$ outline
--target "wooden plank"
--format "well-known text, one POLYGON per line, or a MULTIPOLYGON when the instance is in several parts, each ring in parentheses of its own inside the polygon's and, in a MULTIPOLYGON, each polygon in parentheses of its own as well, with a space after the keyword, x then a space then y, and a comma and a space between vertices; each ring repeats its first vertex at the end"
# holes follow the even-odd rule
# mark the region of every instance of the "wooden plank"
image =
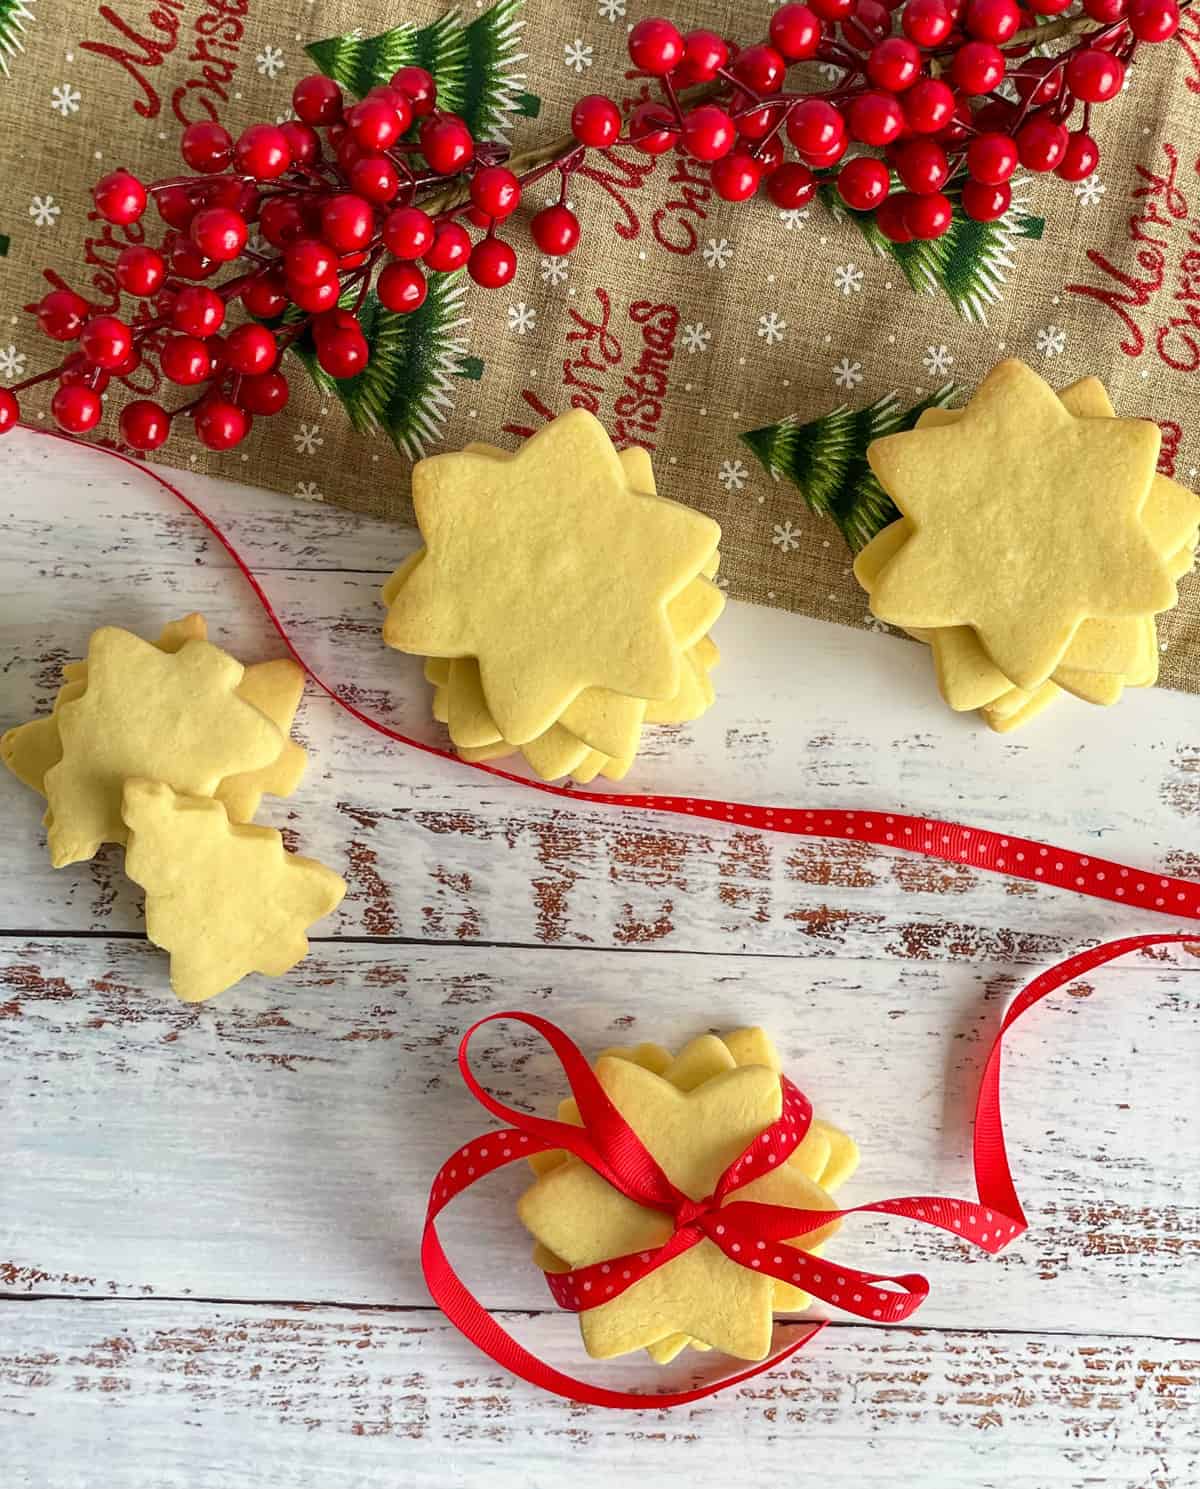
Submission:
MULTIPOLYGON (((105 1489, 184 1485, 191 1489, 286 1489, 316 1483, 344 1489, 391 1482, 418 1489, 499 1484, 552 1489, 567 1476, 583 1489, 619 1482, 627 1475, 716 1479, 721 1465, 736 1465, 742 1483, 777 1477, 789 1457, 835 1489, 916 1476, 945 1489, 1177 1489, 1195 1481, 1200 1460, 1194 1420, 1200 1407, 1200 1344, 1172 1339, 836 1328, 776 1372, 691 1409, 629 1413, 570 1405, 531 1390, 479 1355, 436 1314, 147 1302, 3 1304, 0 1387, 7 1484, 23 1489, 75 1489, 82 1465, 102 1462, 105 1489)), ((644 1390, 689 1378, 684 1370, 653 1372, 645 1362, 587 1363, 565 1318, 517 1316, 502 1321, 552 1364, 619 1386, 644 1390)))
MULTIPOLYGON (((1006 967, 834 960, 799 967, 786 958, 323 944, 286 980, 249 979, 226 999, 189 1007, 170 999, 162 954, 137 941, 54 940, 0 944, 0 1287, 12 1292, 426 1303, 416 1250, 429 1180, 451 1150, 490 1123, 462 1086, 453 1063, 457 1039, 472 1020, 501 1008, 530 1008, 556 1019, 588 1050, 650 1038, 676 1048, 704 1029, 760 1022, 774 1033, 788 1069, 826 1114, 859 1138, 864 1162, 848 1193, 854 1201, 923 1193, 969 1194, 968 1115, 987 1041, 1016 983, 1006 967)), ((1200 964, 1144 959, 1072 986, 1016 1034, 1006 1076, 1014 1168, 1029 1205, 1032 1233, 994 1262, 938 1232, 868 1219, 847 1223, 837 1257, 878 1271, 927 1270, 935 1289, 921 1322, 968 1327, 1087 1329, 1200 1334, 1195 1268, 1200 1254, 1194 1041, 1200 964)), ((469 1194, 444 1223, 448 1243, 495 1306, 540 1307, 547 1295, 511 1206, 528 1177, 522 1167, 469 1194)), ((565 1088, 549 1054, 533 1034, 514 1026, 481 1033, 475 1065, 488 1086, 507 1101, 549 1113, 565 1088)))

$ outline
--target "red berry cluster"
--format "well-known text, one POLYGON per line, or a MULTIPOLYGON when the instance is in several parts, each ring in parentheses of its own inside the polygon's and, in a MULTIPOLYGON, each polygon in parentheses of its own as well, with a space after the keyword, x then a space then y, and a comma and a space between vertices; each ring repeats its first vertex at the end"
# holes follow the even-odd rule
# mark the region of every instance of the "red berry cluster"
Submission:
POLYGON ((532 216, 528 230, 541 253, 564 256, 578 244, 581 226, 566 201, 569 178, 591 150, 627 144, 654 155, 676 148, 709 165, 715 191, 729 201, 747 201, 761 188, 780 210, 802 208, 829 178, 847 207, 872 214, 880 231, 894 243, 938 238, 951 226, 953 183, 968 217, 990 222, 1008 211, 1016 166, 1077 181, 1094 172, 1100 155, 1090 131, 1091 108, 1119 94, 1137 44, 1167 40, 1179 26, 1180 0, 1082 0, 1086 30, 1060 55, 1034 57, 1033 18, 1060 15, 1070 0, 809 0, 776 9, 765 42, 739 49, 711 30, 682 33, 667 19, 643 19, 628 34, 629 53, 637 73, 657 81, 662 98, 643 102, 626 119, 613 99, 597 94, 580 99, 572 113, 572 137, 554 157, 520 173, 502 145, 475 141, 463 119, 438 107, 435 79, 421 67, 405 67, 354 104, 324 75, 304 77, 293 90, 294 117, 279 125, 256 123, 235 139, 215 121, 184 129, 180 152, 193 175, 144 185, 125 169, 106 175, 92 191, 98 216, 124 228, 139 222, 151 200, 165 227, 159 244, 131 240, 115 263, 118 289, 138 302, 129 318, 100 312, 60 282, 32 309, 48 337, 78 346, 60 365, 0 393, 0 434, 17 423, 20 390, 56 377, 51 413, 63 430, 79 435, 97 426, 108 381, 157 364, 157 381, 190 390, 176 407, 139 397, 120 410, 120 439, 138 451, 160 448, 177 418, 190 416, 198 438, 212 450, 230 449, 246 436, 254 418, 280 412, 290 395, 280 356, 300 336, 309 334, 320 368, 337 379, 362 372, 371 354, 358 315, 371 287, 386 310, 411 314, 427 299, 429 274, 465 269, 478 285, 500 289, 516 275, 517 252, 497 230, 517 209, 525 189, 551 171, 560 174, 559 199, 532 216), (816 61, 839 68, 839 80, 823 94, 787 90, 792 64, 816 61), (271 251, 250 248, 251 224, 271 251), (446 200, 451 177, 466 185, 446 200), (1017 97, 995 96, 1007 80, 1017 97))

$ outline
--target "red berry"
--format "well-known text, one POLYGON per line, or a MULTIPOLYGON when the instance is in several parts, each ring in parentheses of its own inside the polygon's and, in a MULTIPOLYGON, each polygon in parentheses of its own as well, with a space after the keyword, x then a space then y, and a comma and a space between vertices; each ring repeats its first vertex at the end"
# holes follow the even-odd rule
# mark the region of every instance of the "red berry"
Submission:
POLYGON ((1138 40, 1153 43, 1165 41, 1174 35, 1180 25, 1180 9, 1175 0, 1131 0, 1128 15, 1129 29, 1138 40))
POLYGON ((920 47, 931 48, 936 47, 946 40, 953 28, 953 20, 943 0, 907 0, 901 16, 902 27, 906 36, 920 47))
POLYGON ((186 127, 181 137, 180 150, 182 158, 191 169, 203 174, 217 173, 226 169, 232 160, 233 141, 228 131, 216 122, 207 120, 193 123, 186 127))
POLYGON ((220 263, 229 262, 240 255, 247 241, 247 227, 243 217, 226 207, 210 207, 198 212, 189 226, 189 236, 193 244, 201 254, 220 263))
POLYGON ((768 106, 738 114, 735 119, 735 124, 738 134, 744 139, 754 141, 761 140, 771 133, 780 117, 780 109, 768 106))
POLYGON ((950 168, 946 153, 940 144, 926 137, 916 137, 900 145, 895 156, 894 164, 901 181, 908 190, 917 194, 926 194, 942 190, 949 176, 950 168))
POLYGON ((530 224, 530 232, 537 247, 542 253, 553 256, 562 256, 570 253, 578 243, 580 235, 580 225, 575 213, 564 204, 558 203, 544 208, 535 215, 530 224))
POLYGON ((1005 74, 1005 61, 1003 53, 990 42, 972 41, 964 44, 956 53, 951 66, 951 79, 965 94, 980 95, 992 92, 1002 80, 1005 74))
POLYGON ((836 183, 838 191, 846 205, 857 211, 872 211, 887 197, 890 187, 890 175, 887 165, 880 159, 870 156, 858 156, 846 162, 839 172, 836 183))
POLYGON ((471 251, 468 262, 468 272, 475 282, 486 288, 496 289, 508 284, 516 274, 517 256, 510 244, 498 238, 489 236, 477 243, 471 251))
POLYGON ((59 387, 52 398, 51 411, 56 423, 66 432, 76 434, 87 432, 99 422, 102 410, 101 395, 92 388, 81 384, 67 384, 59 387))
POLYGON ((998 185, 1007 182, 1015 170, 1018 163, 1018 156, 1015 142, 1009 135, 996 131, 980 134, 967 145, 966 161, 968 170, 972 178, 986 185, 998 185))
POLYGON ((189 192, 184 187, 172 186, 154 192, 154 204, 160 217, 168 226, 180 230, 186 229, 196 209, 189 192))
POLYGON ((605 95, 593 94, 579 99, 573 109, 571 119, 572 134, 579 142, 593 148, 605 149, 614 144, 620 135, 621 125, 621 113, 616 103, 605 95))
POLYGON ((805 163, 815 170, 828 169, 838 162, 846 153, 849 143, 849 137, 844 134, 826 151, 805 156, 805 163))
POLYGON ((936 133, 943 129, 953 120, 957 103, 954 93, 948 85, 940 79, 922 78, 910 89, 905 92, 902 104, 905 119, 911 131, 921 134, 936 133))
POLYGON ((170 381, 187 386, 194 385, 204 381, 210 376, 212 369, 212 358, 205 342, 192 335, 175 335, 167 338, 162 344, 159 355, 161 370, 170 381))
POLYGON ((1083 10, 1091 18, 1103 24, 1112 24, 1126 16, 1129 6, 1129 0, 1083 0, 1083 10))
POLYGON ((224 359, 229 368, 240 375, 255 376, 264 374, 274 366, 277 356, 277 349, 274 336, 267 328, 257 324, 251 323, 237 327, 225 338, 224 359))
POLYGON ((684 39, 677 28, 667 19, 650 18, 637 23, 629 34, 627 44, 630 57, 634 65, 639 71, 655 76, 663 76, 673 71, 684 58, 684 39))
POLYGON ((422 67, 410 65, 399 68, 390 78, 390 86, 408 99, 415 117, 424 117, 431 113, 436 103, 436 83, 431 73, 422 67))
POLYGON ((345 121, 361 148, 369 153, 387 150, 410 127, 413 118, 412 107, 403 93, 396 91, 394 104, 379 97, 367 97, 346 112, 345 121))
POLYGON ((279 126, 287 141, 292 163, 298 165, 309 165, 319 159, 322 153, 321 141, 315 129, 309 124, 293 120, 287 120, 279 126))
POLYGON ((146 207, 147 195, 145 188, 137 178, 128 171, 121 169, 108 174, 95 184, 92 190, 93 201, 98 212, 105 220, 118 225, 127 225, 139 219, 146 207))
POLYGON ((756 192, 764 174, 764 168, 758 160, 741 149, 726 156, 714 163, 711 173, 712 186, 723 200, 738 202, 748 200, 756 192))
POLYGON ((1069 134, 1067 146, 1062 159, 1054 170, 1061 179, 1073 182, 1083 180, 1092 175, 1098 167, 1100 156, 1099 148, 1095 140, 1084 131, 1076 131, 1069 134))
POLYGON ((891 28, 891 16, 887 6, 876 0, 856 0, 852 15, 843 21, 841 28, 844 36, 853 48, 867 53, 877 43, 889 35, 891 28))
POLYGON ((1027 101, 1036 109, 1054 100, 1063 89, 1063 70, 1057 58, 1051 57, 1039 58, 1027 58, 1021 65, 1013 80, 1022 101, 1027 101))
POLYGON ((263 319, 271 319, 281 314, 289 303, 283 278, 277 271, 270 270, 260 273, 246 283, 240 294, 242 303, 250 314, 263 319))
POLYGON ((910 199, 909 194, 892 194, 880 204, 874 219, 875 225, 888 240, 894 243, 907 243, 912 241, 913 235, 905 220, 905 204, 910 199))
POLYGON ((924 195, 905 194, 903 210, 904 222, 914 238, 921 240, 931 240, 943 236, 949 228, 952 220, 952 206, 950 200, 942 193, 936 192, 924 195))
POLYGON ((712 81, 729 60, 729 46, 719 34, 711 30, 699 28, 686 33, 683 39, 684 51, 683 60, 678 71, 677 81, 688 85, 712 81))
POLYGON ((15 396, 9 389, 0 389, 0 435, 9 432, 17 423, 19 419, 19 405, 15 396))
POLYGON ((867 70, 870 80, 880 88, 896 93, 914 86, 921 72, 922 60, 918 47, 906 38, 893 36, 884 39, 873 48, 867 62, 867 70))
POLYGON ((805 206, 811 201, 816 191, 816 182, 812 172, 807 166, 797 162, 788 162, 772 172, 767 181, 767 195, 775 206, 782 211, 796 210, 805 206))
POLYGON ((965 27, 970 35, 983 41, 1000 44, 1009 40, 1020 27, 1020 8, 1016 0, 969 0, 965 15, 965 27))
POLYGON ((355 194, 341 193, 325 201, 321 208, 321 233, 325 241, 342 253, 352 252, 366 246, 371 240, 374 230, 374 214, 370 203, 355 194))
POLYGON ((732 119, 724 110, 712 104, 698 106, 684 116, 681 137, 684 149, 696 159, 712 162, 729 153, 736 141, 736 130, 732 119))
POLYGON ((1087 47, 1073 53, 1067 63, 1065 73, 1066 85, 1077 98, 1086 103, 1103 103, 1111 100, 1121 91, 1125 76, 1125 65, 1120 59, 1097 47, 1087 47))
POLYGON ((208 278, 220 268, 219 261, 204 256, 188 239, 180 239, 173 244, 170 254, 171 267, 174 274, 185 279, 201 279, 208 278))
POLYGON ((47 293, 37 307, 36 314, 43 332, 52 339, 59 341, 68 341, 78 338, 90 309, 88 302, 74 292, 66 289, 58 289, 47 293))
POLYGON ((1066 152, 1068 141, 1068 132, 1065 127, 1042 115, 1035 115, 1022 125, 1016 136, 1019 161, 1028 171, 1043 172, 1053 170, 1060 164, 1066 152))
POLYGON ((88 320, 82 328, 80 339, 81 348, 88 361, 97 366, 109 369, 117 368, 128 356, 133 346, 131 329, 126 323, 113 316, 101 315, 88 320))
POLYGON ((662 104, 647 101, 635 109, 630 120, 630 138, 640 151, 657 156, 672 148, 678 135, 678 127, 671 112, 662 104))
POLYGON ((166 264, 161 254, 144 244, 130 244, 123 249, 117 259, 114 271, 119 284, 126 292, 138 297, 146 297, 156 294, 161 287, 166 275, 166 264))
POLYGON ((428 290, 426 277, 416 265, 410 262, 392 261, 382 270, 377 281, 376 292, 381 303, 389 310, 405 313, 418 309, 425 301, 428 290))
POLYGON ((317 359, 323 370, 334 378, 343 379, 355 376, 365 368, 369 359, 369 347, 359 327, 348 327, 339 328, 317 336, 317 359))
POLYGON ((264 123, 249 126, 238 138, 234 147, 234 157, 240 171, 259 180, 275 180, 286 171, 290 163, 290 152, 286 136, 278 126, 264 123))
POLYGON ((736 77, 754 92, 760 95, 767 95, 777 92, 782 88, 787 68, 786 60, 773 46, 755 45, 741 51, 731 65, 730 69, 736 77))
POLYGON ((474 143, 466 124, 457 115, 446 113, 431 116, 422 123, 419 136, 421 150, 431 169, 440 175, 452 175, 464 170, 474 157, 474 143))
POLYGON ((258 376, 244 378, 239 386, 237 395, 240 406, 251 414, 269 416, 279 412, 285 407, 289 396, 289 386, 287 378, 280 371, 272 371, 258 376))
POLYGON ((750 153, 752 159, 756 160, 760 167, 763 175, 768 175, 777 169, 783 163, 784 155, 784 144, 781 135, 776 135, 768 141, 758 144, 750 153))
POLYGON ((937 139, 947 147, 958 147, 971 136, 973 128, 973 114, 967 97, 960 97, 957 101, 953 116, 947 125, 937 133, 937 139))
POLYGON ((219 294, 204 286, 194 285, 181 288, 175 298, 170 314, 171 325, 177 330, 193 337, 206 338, 213 335, 220 329, 225 317, 225 302, 219 294))
POLYGON ((329 125, 341 120, 343 103, 341 88, 331 79, 319 73, 302 78, 295 86, 292 97, 292 106, 299 119, 311 125, 329 125))
POLYGON ((164 409, 157 403, 150 400, 136 400, 129 403, 122 409, 119 419, 119 432, 124 443, 137 450, 146 451, 157 449, 166 441, 170 432, 170 421, 164 409))
POLYGON ((413 260, 421 258, 428 250, 434 239, 434 223, 427 213, 413 205, 394 209, 384 220, 382 231, 383 241, 390 253, 399 259, 413 260))
POLYGON ((789 61, 806 60, 814 56, 821 39, 820 19, 813 9, 804 4, 790 3, 782 6, 772 15, 769 28, 769 36, 774 47, 789 61))
POLYGON ((277 196, 268 199, 263 205, 260 213, 259 224, 263 237, 275 247, 282 248, 304 235, 307 230, 305 219, 299 205, 293 197, 277 196))
POLYGON ((392 200, 399 190, 400 182, 399 174, 391 161, 384 155, 362 155, 352 163, 347 173, 350 186, 356 194, 372 202, 384 203, 392 200))
POLYGON ((461 268, 466 264, 471 251, 471 237, 461 224, 451 221, 438 221, 435 226, 432 243, 424 255, 425 262, 435 271, 450 272, 461 268))
POLYGON ((963 210, 968 217, 976 221, 989 222, 1000 219, 1009 209, 1013 197, 1009 183, 988 184, 975 180, 969 180, 962 186, 961 201, 963 210))
POLYGON ((312 314, 322 313, 336 306, 340 292, 339 281, 333 276, 310 285, 303 285, 285 276, 284 283, 287 295, 298 307, 312 314))
POLYGON ((847 123, 852 137, 869 145, 881 147, 890 143, 902 133, 905 123, 905 116, 899 100, 890 93, 868 91, 857 95, 851 100, 847 113, 847 123))
POLYGON ((220 396, 206 399, 197 409, 193 419, 197 437, 205 446, 215 451, 222 451, 236 446, 249 432, 251 421, 249 416, 235 404, 220 396))
POLYGON ((855 5, 855 0, 809 0, 809 8, 823 20, 834 21, 843 20, 853 12, 855 5))
POLYGON ((521 196, 521 184, 512 171, 504 166, 486 166, 473 176, 469 190, 472 203, 492 219, 501 219, 511 214, 519 204, 521 196))
POLYGON ((803 100, 789 113, 786 124, 786 131, 793 146, 802 156, 820 156, 826 154, 845 134, 845 126, 842 115, 830 104, 824 100, 812 98, 803 100))
POLYGON ((1026 8, 1034 14, 1046 16, 1052 16, 1061 14, 1069 8, 1073 0, 1025 0, 1026 8))

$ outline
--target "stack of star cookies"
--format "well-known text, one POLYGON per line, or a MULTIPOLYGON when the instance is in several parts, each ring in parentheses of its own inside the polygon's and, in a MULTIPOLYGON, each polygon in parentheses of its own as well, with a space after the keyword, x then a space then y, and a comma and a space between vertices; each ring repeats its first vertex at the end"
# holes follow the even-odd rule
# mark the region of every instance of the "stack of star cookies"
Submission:
POLYGON ((724 605, 717 583, 719 528, 710 518, 656 495, 650 457, 639 447, 617 453, 597 419, 575 409, 542 428, 514 456, 482 444, 420 461, 413 471, 413 503, 425 545, 393 574, 381 592, 388 611, 382 634, 388 646, 425 657, 425 675, 434 688, 433 711, 463 759, 495 760, 518 752, 542 779, 623 778, 638 752, 644 724, 684 723, 700 716, 715 700, 710 674, 720 656, 708 633, 724 605))
POLYGON ((1159 650, 1154 617, 1178 603, 1177 582, 1193 568, 1200 523, 1200 498, 1156 472, 1161 432, 1151 421, 1117 418, 1101 382, 1087 377, 1057 394, 1026 365, 1009 360, 995 368, 963 410, 928 409, 913 430, 876 440, 868 451, 871 468, 903 514, 858 554, 854 569, 877 618, 907 630, 931 648, 940 693, 953 710, 978 709, 991 729, 1007 733, 1034 718, 1065 692, 1105 707, 1119 701, 1125 687, 1150 687, 1157 679, 1159 650))
MULTIPOLYGON (((593 1066, 603 1089, 670 1180, 695 1201, 711 1194, 722 1173, 781 1113, 780 1062, 770 1039, 762 1029, 750 1028, 696 1038, 676 1056, 655 1043, 605 1050, 593 1066)), ((687 1347, 719 1350, 743 1359, 762 1359, 770 1349, 774 1313, 803 1311, 812 1299, 795 1286, 733 1263, 707 1239, 649 1274, 614 1299, 579 1313, 583 1343, 592 1357, 608 1358, 642 1348, 663 1365, 687 1347)), ((671 1234, 670 1218, 628 1200, 580 1160, 560 1150, 541 1153, 529 1160, 538 1180, 519 1200, 518 1214, 535 1239, 534 1260, 545 1272, 560 1273, 660 1246, 671 1234)), ((817 1118, 785 1164, 736 1190, 733 1199, 813 1210, 836 1210, 833 1194, 853 1174, 859 1158, 855 1142, 834 1125, 817 1118)), ((836 1227, 836 1221, 785 1244, 816 1254, 836 1227)), ((572 1098, 559 1105, 559 1120, 580 1125, 580 1113, 572 1098)))
POLYGON ((296 789, 306 765, 306 751, 288 737, 305 682, 301 669, 286 658, 247 667, 208 642, 204 617, 192 615, 167 625, 154 645, 116 626, 101 628, 90 638, 87 661, 67 662, 51 714, 8 731, 0 740, 0 758, 22 782, 47 799, 45 818, 51 861, 56 868, 91 859, 104 843, 126 844, 126 873, 146 891, 147 935, 171 953, 172 986, 185 1002, 210 998, 253 970, 278 976, 308 952, 302 929, 335 908, 346 889, 341 877, 314 861, 287 853, 276 830, 248 825, 265 794, 288 796, 296 789))

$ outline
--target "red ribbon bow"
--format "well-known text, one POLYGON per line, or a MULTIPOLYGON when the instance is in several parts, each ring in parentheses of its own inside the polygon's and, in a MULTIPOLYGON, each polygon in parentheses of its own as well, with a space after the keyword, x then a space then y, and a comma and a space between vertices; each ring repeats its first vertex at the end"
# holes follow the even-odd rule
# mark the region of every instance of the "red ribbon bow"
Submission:
POLYGON ((497 1324, 457 1276, 437 1236, 436 1218, 460 1193, 502 1167, 550 1149, 567 1149, 627 1198, 672 1217, 675 1229, 662 1246, 546 1277, 558 1305, 573 1312, 609 1302, 704 1239, 712 1242, 734 1263, 796 1285, 848 1313, 882 1323, 907 1320, 927 1298, 930 1284, 921 1274, 872 1274, 819 1258, 786 1243, 836 1220, 863 1212, 898 1216, 945 1230, 992 1254, 1001 1251, 1028 1228, 1013 1182, 1004 1139, 999 1072, 1005 1036, 1018 1019, 1058 988, 1121 956, 1153 946, 1187 943, 1193 937, 1174 935, 1123 937, 1072 957, 1038 974, 1009 1006, 985 1064, 976 1104, 973 1155, 977 1200, 930 1196, 902 1197, 832 1211, 796 1208, 735 1199, 737 1191, 787 1159, 809 1131, 812 1104, 785 1076, 781 1077, 782 1115, 754 1139, 722 1175, 711 1194, 696 1202, 673 1185, 604 1091, 580 1049, 554 1023, 528 1012, 499 1012, 469 1027, 459 1044, 458 1061, 463 1080, 479 1103, 509 1126, 474 1138, 443 1163, 431 1186, 422 1244, 422 1268, 432 1296, 453 1324, 492 1359, 530 1383, 571 1400, 607 1407, 660 1408, 696 1402, 772 1368, 809 1343, 825 1324, 818 1324, 760 1364, 684 1393, 639 1393, 610 1390, 563 1374, 530 1353, 497 1324), (479 1028, 501 1018, 523 1023, 543 1036, 558 1057, 580 1112, 582 1126, 530 1115, 496 1100, 479 1083, 469 1065, 468 1045, 479 1028))

